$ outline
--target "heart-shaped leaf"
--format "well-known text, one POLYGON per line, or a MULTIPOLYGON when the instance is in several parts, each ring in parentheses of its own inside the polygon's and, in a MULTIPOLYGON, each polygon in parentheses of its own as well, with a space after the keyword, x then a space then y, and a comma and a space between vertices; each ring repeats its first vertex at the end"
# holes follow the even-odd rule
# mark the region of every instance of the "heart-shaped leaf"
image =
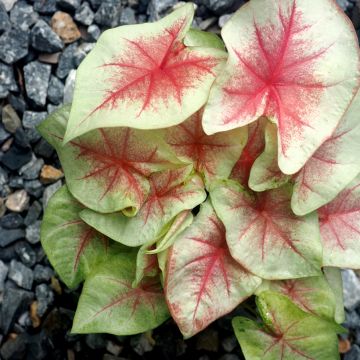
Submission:
POLYGON ((207 100, 210 87, 227 57, 226 53, 220 49, 207 47, 185 47, 183 40, 192 22, 194 11, 194 4, 186 4, 165 18, 155 23, 124 26, 105 31, 99 39, 96 46, 78 67, 73 104, 65 138, 65 142, 96 128, 126 126, 142 129, 162 128, 180 123, 201 108, 207 100))
POLYGON ((105 332, 117 335, 130 335, 145 332, 158 326, 166 320, 169 316, 168 311, 161 286, 157 278, 147 278, 136 288, 132 288, 132 282, 135 276, 135 254, 119 254, 110 258, 96 267, 92 273, 86 279, 78 305, 75 316, 72 331, 74 333, 101 333, 105 332))
POLYGON ((135 278, 132 284, 132 287, 137 287, 144 278, 145 277, 153 277, 159 274, 160 268, 159 270, 158 262, 156 254, 148 254, 148 250, 154 249, 154 244, 144 244, 139 248, 136 259, 136 271, 135 278))
POLYGON ((277 292, 288 297, 292 302, 305 312, 322 317, 325 317, 333 321, 335 317, 336 303, 335 295, 325 277, 323 275, 293 280, 271 281, 263 282, 261 289, 258 289, 257 293, 260 294, 265 289, 277 292))
POLYGON ((153 242, 157 240, 159 236, 162 236, 161 231, 175 216, 184 210, 192 209, 203 202, 206 196, 202 181, 198 175, 189 175, 192 169, 191 165, 180 169, 167 171, 151 175, 149 179, 151 187, 150 194, 136 216, 132 217, 127 217, 119 213, 105 214, 100 214, 90 210, 86 209, 81 213, 81 218, 87 223, 102 233, 104 233, 112 239, 125 245, 134 247, 153 242))
POLYGON ((157 135, 156 131, 145 131, 127 128, 105 129, 97 129, 76 139, 65 145, 62 142, 69 114, 69 107, 65 107, 51 115, 40 125, 39 129, 44 137, 54 146, 57 151, 66 176, 68 187, 72 194, 87 207, 96 211, 107 213, 124 210, 134 215, 144 202, 150 190, 150 184, 148 178, 152 173, 174 166, 174 162, 178 162, 167 146, 157 135))
POLYGON ((203 112, 200 110, 183 123, 175 127, 165 128, 165 140, 179 158, 185 161, 193 163, 195 170, 199 173, 204 175, 207 183, 217 178, 223 179, 229 176, 234 165, 238 159, 245 144, 246 140, 246 133, 245 129, 239 129, 210 136, 206 135, 203 131, 201 121, 203 112))
POLYGON ((249 180, 249 186, 252 190, 260 192, 279 187, 285 184, 290 178, 290 176, 283 174, 279 168, 277 160, 277 133, 276 126, 268 121, 265 131, 265 148, 261 155, 256 159, 251 169, 249 180))
POLYGON ((248 183, 251 169, 255 161, 259 155, 263 152, 265 145, 264 130, 268 121, 265 117, 262 117, 255 122, 247 125, 248 131, 248 139, 245 147, 242 152, 231 173, 230 178, 238 181, 243 187, 248 187, 248 183))
POLYGON ((223 42, 220 38, 219 36, 214 33, 213 33, 192 28, 186 33, 186 35, 184 39, 184 44, 189 47, 204 47, 217 48, 223 50, 225 50, 225 46, 223 42))
POLYGON ((331 202, 318 210, 319 214, 320 227, 320 231, 323 244, 323 265, 345 268, 354 268, 356 269, 360 267, 360 175, 356 179, 331 202))
POLYGON ((290 201, 292 188, 286 185, 280 188, 257 194, 245 191, 240 185, 233 181, 215 183, 210 192, 211 200, 216 211, 226 228, 226 237, 232 256, 241 264, 251 272, 265 279, 285 279, 303 277, 320 274, 322 253, 317 215, 313 213, 305 217, 297 217, 291 212, 290 201))
POLYGON ((222 36, 229 52, 229 58, 225 69, 220 75, 212 88, 207 106, 204 113, 203 124, 206 133, 210 134, 231 129, 251 123, 264 114, 278 125, 278 158, 280 169, 286 174, 295 174, 319 147, 332 133, 340 121, 359 85, 360 68, 359 63, 358 41, 353 26, 334 1, 324 0, 276 0, 272 1, 252 0, 233 15, 222 30, 222 36))
POLYGON ((296 306, 286 297, 274 292, 266 291, 261 294, 257 299, 258 308, 264 321, 264 326, 246 318, 239 317, 233 318, 233 325, 237 339, 240 343, 243 352, 247 360, 339 360, 338 344, 337 333, 345 332, 343 328, 334 323, 307 313, 301 310, 296 306))
POLYGON ((337 194, 347 186, 355 177, 360 171, 360 161, 359 157, 360 151, 360 123, 359 119, 360 109, 360 92, 354 98, 349 108, 341 122, 333 134, 308 161, 296 177, 292 202, 292 209, 296 214, 303 215, 319 208, 335 198, 337 194))
POLYGON ((243 300, 252 294, 260 284, 261 280, 248 272, 232 258, 226 244, 225 233, 225 228, 214 212, 209 201, 201 205, 201 209, 191 226, 179 235, 169 253, 165 286, 166 299, 171 313, 185 337, 190 337, 203 329, 213 321, 232 310, 243 300))
POLYGON ((100 261, 106 261, 109 244, 109 239, 104 235, 99 233, 81 220, 78 213, 83 210, 84 206, 77 201, 71 195, 66 186, 64 186, 56 192, 50 200, 46 208, 41 229, 41 243, 51 263, 61 278, 67 286, 71 288, 76 286, 85 279, 86 275, 90 272, 95 264, 100 261))

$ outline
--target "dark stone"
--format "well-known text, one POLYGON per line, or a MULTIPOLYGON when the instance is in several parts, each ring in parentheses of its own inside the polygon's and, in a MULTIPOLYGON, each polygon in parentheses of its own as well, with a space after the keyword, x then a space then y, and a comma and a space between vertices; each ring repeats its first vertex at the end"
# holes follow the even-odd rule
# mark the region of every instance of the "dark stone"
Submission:
POLYGON ((40 181, 38 180, 30 180, 24 182, 24 188, 28 193, 36 198, 40 198, 42 195, 44 191, 44 187, 40 181))
POLYGON ((25 149, 30 149, 30 143, 28 137, 23 128, 20 127, 17 129, 16 130, 14 138, 14 143, 20 147, 21 147, 25 149))
POLYGON ((49 282, 52 276, 54 276, 54 272, 50 267, 37 264, 34 269, 34 281, 38 283, 47 282, 49 282))
POLYGON ((96 42, 100 36, 101 35, 101 31, 99 27, 97 25, 93 24, 89 26, 87 30, 88 38, 89 41, 96 42))
POLYGON ((19 60, 23 58, 28 54, 29 40, 29 35, 27 31, 24 31, 18 28, 12 28, 7 31, 0 36, 0 60, 8 64, 12 64, 19 60))
POLYGON ((5 31, 10 28, 11 25, 10 20, 6 11, 0 2, 0 35, 5 31))
POLYGON ((65 49, 60 56, 58 66, 56 72, 56 76, 61 79, 62 79, 66 78, 70 71, 75 68, 74 59, 74 54, 78 45, 77 43, 73 43, 66 47, 65 49))
POLYGON ((16 96, 12 94, 9 94, 7 98, 8 101, 16 111, 18 113, 21 115, 23 115, 23 114, 26 109, 26 103, 22 95, 21 94, 16 96))
POLYGON ((24 333, 18 335, 14 338, 9 338, 2 346, 0 352, 0 354, 4 360, 19 360, 23 359, 26 354, 26 348, 28 336, 28 335, 24 333))
MULTIPOLYGON (((235 0, 205 0, 204 2, 208 9, 215 13, 219 15, 223 14, 230 10, 234 5, 235 4, 235 0)), ((244 2, 245 1, 241 1, 238 5, 241 6, 244 2)))
POLYGON ((15 282, 16 285, 27 290, 31 290, 33 282, 33 273, 31 269, 20 262, 16 261, 17 260, 12 260, 10 263, 8 278, 15 282))
POLYGON ((21 167, 18 172, 22 176, 24 180, 30 180, 37 179, 42 168, 44 164, 44 160, 40 158, 39 159, 35 157, 35 155, 34 154, 30 162, 21 167))
POLYGON ((359 360, 360 358, 360 347, 355 344, 351 347, 351 350, 344 355, 344 360, 359 360))
POLYGON ((149 4, 147 9, 147 13, 149 16, 149 21, 154 21, 158 20, 168 13, 173 7, 177 2, 177 0, 151 0, 149 4))
POLYGON ((23 217, 19 214, 15 213, 8 213, 0 219, 0 226, 6 229, 15 229, 23 226, 24 222, 24 221, 23 217))
MULTIPOLYGON (((76 68, 77 68, 84 59, 89 52, 93 49, 95 45, 92 43, 83 43, 75 50, 74 55, 74 64, 76 68)), ((65 86, 66 88, 66 83, 65 86)))
POLYGON ((94 19, 97 24, 108 27, 115 27, 119 25, 120 23, 120 17, 122 8, 121 5, 121 1, 119 0, 103 0, 95 15, 94 19))
POLYGON ((360 316, 355 309, 351 311, 345 311, 345 320, 344 327, 352 329, 356 329, 356 328, 360 329, 360 316))
POLYGON ((25 266, 31 267, 34 266, 37 260, 35 251, 32 248, 26 241, 22 241, 15 244, 15 250, 19 258, 25 266))
POLYGON ((64 89, 64 85, 61 80, 60 80, 55 76, 52 75, 49 82, 48 91, 47 97, 50 102, 57 105, 62 103, 63 99, 64 89))
POLYGON ((34 10, 40 13, 41 14, 51 15, 52 14, 57 10, 56 4, 56 0, 35 0, 34 3, 34 10))
MULTIPOLYGON (((3 292, 4 288, 4 283, 7 277, 8 272, 8 268, 3 261, 0 260, 0 293, 3 292)), ((1 344, 1 340, 0 342, 1 344)))
POLYGON ((2 320, 1 325, 3 333, 7 334, 9 330, 12 326, 16 319, 16 317, 27 309, 34 297, 33 293, 24 290, 11 288, 6 288, 5 291, 1 310, 2 320))
POLYGON ((94 13, 87 2, 83 2, 79 8, 76 11, 74 18, 76 21, 84 25, 88 26, 92 24, 94 20, 94 13))
POLYGON ((37 221, 27 227, 25 232, 26 234, 26 239, 32 244, 36 244, 40 242, 40 231, 41 221, 37 221))
POLYGON ((64 46, 63 42, 60 38, 51 28, 45 21, 40 19, 36 22, 35 26, 31 29, 31 44, 34 49, 47 53, 53 53, 62 50, 64 46))
POLYGON ((54 302, 54 294, 50 287, 46 284, 39 284, 41 285, 37 285, 35 289, 36 297, 38 303, 37 312, 38 316, 42 317, 47 311, 48 310, 50 305, 54 302))
POLYGON ((100 334, 87 334, 86 337, 85 341, 88 347, 94 350, 98 349, 102 349, 105 348, 106 344, 106 341, 104 335, 100 334))
MULTIPOLYGON (((50 350, 49 352, 50 347, 49 344, 48 339, 44 331, 42 330, 41 332, 30 337, 29 337, 27 349, 28 351, 28 358, 32 360, 39 360, 48 359, 47 355, 49 355, 50 350)), ((50 354, 53 355, 53 352, 50 354)))
POLYGON ((31 150, 18 146, 15 144, 11 146, 11 147, 4 155, 0 160, 1 163, 11 170, 17 170, 27 163, 31 160, 32 156, 31 150))
POLYGON ((71 11, 74 11, 79 8, 81 1, 82 0, 57 0, 57 4, 60 8, 71 11))
POLYGON ((0 228, 0 247, 5 247, 16 241, 25 237, 25 231, 22 229, 8 229, 0 228))
POLYGON ((39 202, 38 201, 34 201, 29 208, 26 216, 24 222, 25 225, 28 226, 34 223, 39 217, 42 211, 42 208, 39 202))
POLYGON ((41 134, 37 131, 36 126, 40 124, 47 116, 47 112, 43 112, 25 111, 23 115, 22 122, 26 134, 28 139, 31 143, 33 143, 41 139, 41 134))
MULTIPOLYGON (((9 66, 4 64, 0 62, 0 99, 2 99, 9 95, 9 91, 18 91, 18 87, 16 83, 12 66, 9 66)), ((0 49, 0 55, 2 51, 0 49)))
POLYGON ((38 14, 34 11, 32 6, 24 2, 21 1, 16 3, 11 11, 10 15, 10 19, 13 24, 17 27, 24 31, 27 31, 38 19, 38 14))
POLYGON ((44 158, 49 159, 53 155, 54 151, 53 147, 44 139, 43 138, 35 145, 34 150, 35 154, 44 158))
MULTIPOLYGON (((13 244, 4 248, 1 248, 0 255, 0 260, 5 262, 9 262, 10 261, 14 258, 16 257, 15 244, 13 244)), ((1 324, 0 326, 1 329, 1 324)), ((1 323, 1 320, 0 322, 1 323)))
POLYGON ((0 187, 2 187, 6 185, 8 183, 9 179, 8 173, 4 168, 0 167, 0 187))
POLYGON ((14 189, 22 189, 24 184, 24 183, 23 179, 19 176, 12 176, 9 181, 9 186, 14 189))
POLYGON ((0 144, 1 144, 9 138, 10 138, 11 134, 8 132, 6 130, 3 125, 3 124, 0 123, 0 144))
POLYGON ((101 4, 102 0, 89 0, 90 4, 92 8, 92 9, 96 11, 99 7, 101 4))
POLYGON ((48 84, 50 77, 51 69, 50 65, 43 64, 37 61, 34 61, 24 66, 24 71, 25 85, 28 97, 38 106, 45 106, 46 102, 48 84))
POLYGON ((120 25, 127 25, 136 24, 135 11, 131 8, 130 7, 126 7, 126 8, 122 10, 120 18, 120 25))

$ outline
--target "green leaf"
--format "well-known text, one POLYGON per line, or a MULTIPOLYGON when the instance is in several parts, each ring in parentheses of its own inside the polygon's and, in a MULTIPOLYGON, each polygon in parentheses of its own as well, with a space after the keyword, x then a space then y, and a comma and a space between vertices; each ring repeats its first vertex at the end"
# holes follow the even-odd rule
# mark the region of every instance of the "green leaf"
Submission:
POLYGON ((71 111, 69 123, 65 137, 65 142, 96 128, 126 126, 141 129, 157 129, 179 124, 202 107, 207 100, 210 88, 216 76, 222 68, 227 56, 223 50, 206 47, 185 47, 183 40, 190 27, 194 13, 194 5, 189 2, 158 22, 152 23, 123 26, 105 31, 99 39, 95 47, 82 62, 77 71, 73 104, 71 111))
POLYGON ((225 46, 223 42, 219 36, 214 33, 213 33, 192 28, 187 32, 184 39, 184 43, 186 46, 193 47, 204 47, 217 48, 223 50, 225 50, 225 46))
POLYGON ((248 272, 244 267, 236 262, 232 257, 227 246, 225 236, 225 228, 216 215, 214 210, 209 201, 201 205, 200 211, 191 225, 178 236, 168 254, 165 287, 166 299, 171 313, 185 338, 192 336, 202 330, 218 318, 230 312, 242 301, 254 293, 255 289, 260 285, 261 279, 248 272))
POLYGON ((169 168, 179 167, 179 162, 168 147, 161 139, 156 131, 144 131, 127 128, 105 129, 97 129, 65 145, 62 141, 66 126, 67 119, 69 115, 69 107, 65 106, 52 114, 39 126, 40 133, 54 146, 57 151, 66 176, 67 184, 73 196, 86 206, 95 211, 109 213, 126 209, 127 213, 135 214, 144 202, 150 190, 150 184, 148 178, 152 173, 169 168))
POLYGON ((157 240, 160 235, 161 230, 178 214, 184 210, 191 210, 205 200, 206 196, 201 178, 197 175, 191 175, 192 165, 175 170, 171 170, 151 175, 149 179, 151 186, 150 194, 136 216, 130 218, 125 216, 120 213, 104 214, 100 214, 87 209, 81 213, 81 218, 91 226, 108 236, 112 239, 128 246, 136 247, 157 240))
POLYGON ((255 161, 251 169, 249 181, 249 187, 255 191, 264 191, 280 187, 286 183, 291 177, 282 173, 278 166, 277 159, 277 132, 276 125, 268 122, 265 129, 265 149, 255 161))
POLYGON ((105 236, 89 226, 80 219, 79 214, 84 208, 76 199, 72 197, 66 186, 64 186, 56 192, 50 200, 46 208, 42 223, 41 232, 41 243, 53 267, 67 286, 71 288, 76 287, 79 283, 83 281, 95 265, 100 261, 106 261, 110 244, 110 240, 105 236))
POLYGON ((144 281, 136 288, 132 288, 132 282, 135 276, 135 254, 119 254, 110 258, 96 267, 90 275, 86 279, 78 305, 75 316, 72 331, 74 333, 108 333, 118 335, 130 335, 145 332, 158 326, 166 320, 169 316, 168 310, 166 305, 161 286, 156 278, 148 278, 144 281))
POLYGON ((232 256, 249 271, 265 279, 276 280, 318 275, 321 273, 322 255, 318 221, 316 212, 305 217, 296 217, 291 210, 290 203, 292 187, 287 185, 280 188, 260 193, 247 192, 237 183, 231 180, 215 183, 210 190, 210 197, 217 214, 225 225, 227 240, 232 256))
POLYGON ((278 135, 278 163, 282 172, 289 175, 297 173, 318 148, 331 136, 351 102, 353 95, 359 87, 360 74, 358 42, 354 27, 335 1, 323 0, 288 0, 274 1, 252 0, 245 6, 241 7, 224 26, 221 34, 229 53, 227 64, 212 87, 204 113, 203 122, 204 130, 208 135, 244 126, 255 121, 261 116, 266 116, 277 125, 278 135))
POLYGON ((268 281, 266 286, 267 290, 275 291, 287 297, 302 310, 311 314, 327 318, 330 320, 335 320, 336 301, 334 293, 325 277, 323 275, 293 280, 272 281, 268 281))
POLYGON ((257 304, 265 325, 240 317, 233 318, 233 326, 237 338, 240 343, 243 352, 247 360, 339 360, 338 344, 337 333, 343 332, 343 328, 336 324, 305 312, 300 309, 296 306, 286 297, 276 293, 268 291, 261 294, 257 299, 257 304))

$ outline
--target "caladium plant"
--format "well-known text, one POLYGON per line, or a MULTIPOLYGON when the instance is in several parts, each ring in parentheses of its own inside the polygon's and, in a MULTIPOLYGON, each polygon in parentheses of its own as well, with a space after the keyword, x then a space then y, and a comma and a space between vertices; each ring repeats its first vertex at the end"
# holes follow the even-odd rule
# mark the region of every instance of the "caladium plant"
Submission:
POLYGON ((42 243, 51 263, 67 286, 73 288, 84 282, 72 330, 76 333, 107 332, 118 335, 129 335, 151 330, 172 316, 185 338, 197 334, 218 318, 245 304, 248 297, 255 296, 259 312, 249 318, 234 318, 233 327, 247 360, 339 359, 336 336, 345 330, 338 324, 344 321, 340 267, 360 269, 360 63, 358 45, 352 26, 333 0, 251 0, 236 12, 223 29, 221 37, 191 28, 195 7, 188 2, 160 21, 150 24, 124 26, 106 31, 78 69, 73 103, 59 109, 39 125, 39 131, 56 150, 65 173, 66 183, 50 200, 44 216, 41 232, 42 243))

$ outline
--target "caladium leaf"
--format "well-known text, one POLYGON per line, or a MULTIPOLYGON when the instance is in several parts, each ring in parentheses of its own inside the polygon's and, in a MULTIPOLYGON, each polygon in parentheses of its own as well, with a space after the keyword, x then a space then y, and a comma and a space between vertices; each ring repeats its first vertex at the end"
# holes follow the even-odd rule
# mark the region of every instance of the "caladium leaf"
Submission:
POLYGON ((242 317, 237 317, 233 319, 233 326, 236 335, 246 359, 251 360, 336 360, 340 359, 339 355, 337 333, 345 332, 343 328, 334 323, 310 314, 303 311, 296 306, 286 297, 271 291, 265 291, 257 299, 257 305, 263 319, 264 323, 263 325, 242 317))
POLYGON ((159 268, 156 254, 147 254, 148 250, 154 248, 154 244, 143 244, 139 249, 136 259, 136 269, 135 278, 132 284, 133 287, 137 287, 143 279, 145 277, 153 277, 159 274, 159 268))
POLYGON ((347 186, 355 177, 360 171, 360 161, 359 157, 360 151, 360 123, 359 119, 360 107, 360 93, 357 93, 343 119, 333 134, 318 150, 305 165, 296 177, 292 202, 292 209, 296 214, 303 215, 319 208, 335 198, 337 194, 347 186))
POLYGON ((343 291, 341 271, 340 269, 331 267, 324 267, 323 270, 324 274, 329 285, 332 290, 335 297, 336 306, 335 311, 335 320, 339 325, 345 321, 345 315, 343 295, 343 291))
POLYGON ((163 227, 169 223, 175 216, 184 210, 192 209, 204 201, 206 197, 206 195, 201 178, 197 175, 189 175, 192 170, 191 165, 183 168, 152 174, 149 179, 151 187, 150 193, 147 199, 135 217, 127 217, 119 213, 105 214, 101 214, 85 209, 81 214, 81 218, 87 223, 102 233, 104 233, 112 239, 128 246, 136 247, 157 240, 163 227))
MULTIPOLYGON (((336 302, 334 293, 324 275, 293 280, 269 281, 263 282, 261 288, 277 292, 287 297, 302 310, 311 314, 327 318, 330 320, 334 320, 335 316, 336 302)), ((261 289, 258 289, 256 293, 261 294, 261 289)))
POLYGON ((223 50, 225 50, 225 46, 223 42, 218 35, 217 35, 213 33, 196 29, 191 28, 186 34, 184 39, 184 43, 186 46, 193 47, 204 47, 217 48, 223 50))
POLYGON ((207 100, 210 87, 215 79, 216 75, 222 68, 227 56, 225 52, 217 48, 185 47, 183 40, 192 22, 194 11, 194 4, 186 4, 156 23, 124 26, 109 30, 103 33, 95 47, 83 61, 77 71, 73 105, 65 138, 68 141, 91 130, 96 128, 126 126, 142 129, 162 128, 180 123, 202 107, 207 100))
POLYGON ((41 243, 51 263, 61 278, 68 287, 72 288, 78 285, 92 269, 95 264, 99 261, 106 261, 110 240, 105 236, 89 226, 80 219, 79 212, 83 210, 84 206, 79 203, 76 199, 72 197, 66 186, 61 187, 50 200, 47 206, 44 216, 41 229, 41 243))
POLYGON ((203 130, 201 122, 203 110, 200 111, 191 116, 188 120, 177 126, 165 129, 165 140, 170 146, 178 157, 184 161, 192 162, 196 171, 205 176, 206 183, 218 178, 227 178, 230 174, 233 167, 240 155, 246 141, 246 132, 243 128, 210 136, 206 135, 203 130))
POLYGON ((323 244, 323 265, 344 268, 354 268, 356 269, 360 267, 360 176, 357 176, 349 185, 346 189, 341 192, 332 202, 318 209, 320 225, 320 231, 323 244))
POLYGON ((359 63, 358 41, 353 26, 334 1, 324 0, 277 0, 273 1, 253 0, 236 12, 222 29, 222 36, 229 53, 227 65, 212 88, 207 106, 204 113, 203 124, 206 133, 210 134, 235 128, 252 122, 264 114, 278 125, 278 160, 280 168, 285 174, 295 174, 319 147, 334 131, 359 85, 360 68, 359 63))
POLYGON ((265 142, 264 133, 266 125, 268 121, 265 117, 261 117, 261 118, 247 126, 248 130, 248 137, 246 145, 243 150, 231 173, 230 178, 239 181, 242 186, 248 187, 248 183, 251 169, 254 163, 257 158, 263 151, 265 146, 265 142))
POLYGON ((277 132, 276 125, 269 122, 268 123, 265 130, 265 148, 261 155, 256 159, 251 169, 249 180, 249 186, 252 190, 260 192, 279 187, 285 184, 290 178, 290 176, 283 174, 279 168, 277 160, 277 132))
POLYGON ((87 278, 85 282, 75 315, 72 331, 74 333, 101 333, 105 332, 117 335, 129 335, 144 332, 157 327, 169 317, 168 311, 161 286, 157 278, 147 278, 135 288, 132 287, 132 282, 135 276, 135 254, 118 254, 99 264, 87 278))
POLYGON ((322 260, 322 253, 318 222, 316 214, 310 214, 305 217, 297 217, 291 212, 290 201, 292 188, 288 185, 262 193, 253 193, 245 191, 240 185, 232 181, 215 183, 210 192, 211 200, 216 211, 226 228, 226 237, 232 256, 241 264, 251 272, 265 279, 284 279, 304 277, 319 274, 322 260))
POLYGON ((179 162, 166 145, 157 135, 157 131, 145 131, 127 128, 105 129, 97 129, 76 139, 65 145, 62 142, 69 114, 69 107, 65 107, 51 115, 40 125, 39 129, 43 136, 54 146, 57 151, 66 176, 68 187, 72 194, 83 204, 96 211, 107 213, 124 210, 134 215, 144 202, 150 190, 149 176, 154 172, 175 166, 175 162, 179 162))
POLYGON ((171 314, 185 337, 190 337, 203 329, 213 321, 232 310, 243 300, 252 294, 262 281, 247 271, 232 258, 226 243, 224 226, 217 217, 210 201, 201 205, 200 211, 192 225, 179 235, 169 252, 168 259, 165 286, 166 298, 171 314))

